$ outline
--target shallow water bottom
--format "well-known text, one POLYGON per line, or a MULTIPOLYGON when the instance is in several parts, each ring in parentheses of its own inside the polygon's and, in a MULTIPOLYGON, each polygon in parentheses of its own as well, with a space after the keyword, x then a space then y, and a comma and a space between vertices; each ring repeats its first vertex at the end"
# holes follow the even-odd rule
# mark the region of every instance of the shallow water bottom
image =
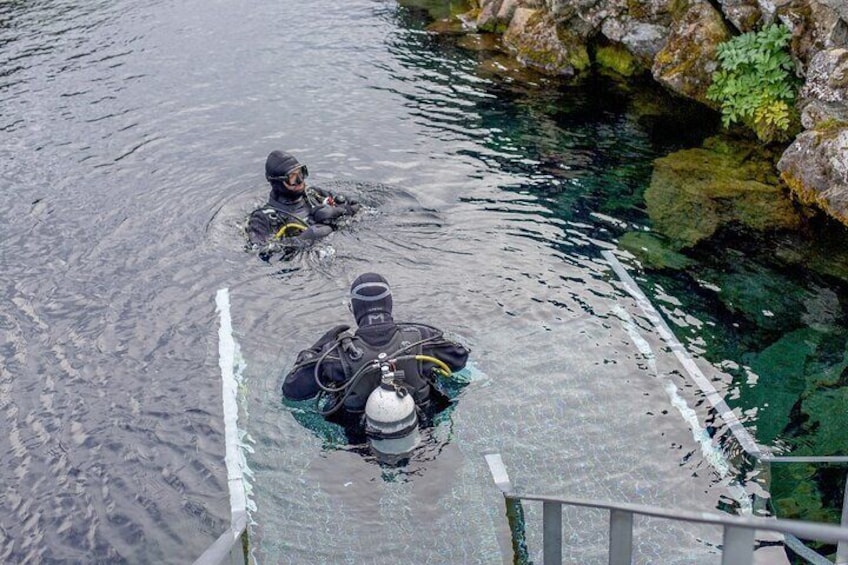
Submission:
MULTIPOLYGON (((515 323, 477 338, 474 360, 465 372, 469 381, 447 416, 427 431, 423 443, 404 466, 386 466, 363 450, 342 444, 331 428, 310 426, 299 408, 284 407, 275 389, 267 389, 265 398, 251 400, 251 428, 262 429, 250 458, 257 508, 250 534, 257 562, 294 563, 396 563, 398 559, 416 563, 510 563, 514 558, 505 504, 484 460, 487 453, 501 453, 517 491, 714 512, 731 481, 727 466, 716 468, 701 453, 704 447, 671 402, 669 381, 687 387, 656 336, 643 329, 653 353, 635 347, 614 301, 600 299, 594 307, 608 306, 609 316, 574 315, 561 321, 515 323)), ((720 563, 721 530, 716 527, 637 518, 634 534, 634 563, 720 563)), ((607 560, 608 516, 600 510, 566 509, 563 517, 565 562, 602 563, 607 560)), ((541 561, 541 504, 525 503, 526 541, 530 559, 541 561)), ((248 367, 248 380, 274 369, 248 367)))

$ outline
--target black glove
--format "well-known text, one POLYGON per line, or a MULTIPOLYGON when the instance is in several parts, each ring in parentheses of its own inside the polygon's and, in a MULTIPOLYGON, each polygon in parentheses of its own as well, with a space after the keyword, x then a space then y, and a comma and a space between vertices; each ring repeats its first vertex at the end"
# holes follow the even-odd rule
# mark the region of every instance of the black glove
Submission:
POLYGON ((322 205, 313 209, 312 214, 312 218, 316 223, 327 224, 331 223, 340 217, 346 214, 346 208, 342 205, 322 205))
POLYGON ((332 227, 321 223, 312 225, 306 230, 294 237, 294 239, 304 242, 310 242, 315 241, 327 236, 332 232, 332 227))
POLYGON ((353 215, 360 210, 361 206, 356 200, 352 199, 348 199, 344 204, 345 209, 347 215, 353 215))
POLYGON ((355 199, 347 197, 341 194, 334 196, 334 202, 336 207, 340 207, 344 209, 345 215, 353 215, 360 209, 360 205, 355 199))

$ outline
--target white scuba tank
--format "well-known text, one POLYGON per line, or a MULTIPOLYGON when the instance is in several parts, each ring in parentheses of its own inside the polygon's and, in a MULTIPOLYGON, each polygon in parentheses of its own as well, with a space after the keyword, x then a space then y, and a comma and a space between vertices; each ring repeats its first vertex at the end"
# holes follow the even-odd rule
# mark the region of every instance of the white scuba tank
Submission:
POLYGON ((381 369, 382 373, 381 384, 370 393, 365 408, 366 433, 373 448, 380 453, 396 455, 411 451, 419 442, 418 421, 415 403, 410 394, 395 381, 395 376, 385 364, 381 369))

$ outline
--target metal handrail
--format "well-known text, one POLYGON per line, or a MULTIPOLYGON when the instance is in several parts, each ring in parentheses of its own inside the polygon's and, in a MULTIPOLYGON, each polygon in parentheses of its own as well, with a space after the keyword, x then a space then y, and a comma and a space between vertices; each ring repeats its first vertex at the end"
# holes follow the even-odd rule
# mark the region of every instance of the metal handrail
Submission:
MULTIPOLYGON (((663 318, 626 270, 611 251, 606 250, 601 253, 623 284, 626 291, 636 300, 639 307, 680 362, 684 369, 725 423, 733 436, 746 454, 762 463, 806 463, 843 464, 848 463, 848 456, 777 456, 770 452, 770 448, 761 445, 754 439, 692 359, 685 347, 676 337, 663 318)), ((843 540, 838 543, 836 558, 836 565, 848 565, 848 541, 843 540)), ((843 503, 841 521, 842 527, 848 527, 848 476, 846 476, 845 496, 843 503)))
POLYGON ((639 515, 689 522, 723 526, 722 565, 753 563, 756 530, 769 531, 792 535, 803 539, 834 543, 848 543, 848 527, 794 520, 725 515, 703 512, 672 510, 644 505, 625 503, 616 503, 534 494, 522 494, 514 492, 500 454, 485 455, 493 479, 507 502, 524 500, 541 501, 543 505, 543 556, 545 564, 562 563, 562 505, 609 510, 610 514, 609 555, 609 565, 629 565, 632 559, 633 533, 633 517, 639 515))
POLYGON ((195 561, 193 565, 219 565, 226 563, 233 565, 247 565, 248 561, 244 548, 248 522, 247 513, 243 511, 234 514, 230 528, 218 537, 214 543, 195 561))

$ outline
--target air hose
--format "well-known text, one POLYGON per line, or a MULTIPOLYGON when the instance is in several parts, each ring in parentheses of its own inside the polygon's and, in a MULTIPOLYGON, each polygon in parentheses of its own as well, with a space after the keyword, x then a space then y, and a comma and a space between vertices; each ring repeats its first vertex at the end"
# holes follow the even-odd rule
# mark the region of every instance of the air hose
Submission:
POLYGON ((275 235, 275 239, 279 240, 283 237, 288 237, 287 231, 290 229, 295 229, 301 232, 305 231, 308 227, 300 223, 287 223, 278 230, 275 235))
POLYGON ((420 361, 429 361, 437 365, 437 366, 445 377, 450 376, 452 372, 448 366, 442 361, 434 357, 426 355, 415 355, 414 358, 420 361))

